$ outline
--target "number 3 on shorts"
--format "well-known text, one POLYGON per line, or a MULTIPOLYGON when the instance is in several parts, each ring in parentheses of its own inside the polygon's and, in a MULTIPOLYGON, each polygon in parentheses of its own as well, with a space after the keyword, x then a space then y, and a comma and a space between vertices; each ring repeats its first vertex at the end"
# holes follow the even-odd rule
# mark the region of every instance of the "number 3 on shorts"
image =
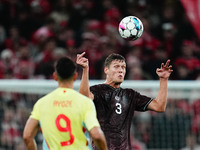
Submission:
POLYGON ((74 137, 71 130, 71 123, 69 118, 63 114, 59 114, 61 115, 58 115, 55 121, 57 129, 61 132, 69 132, 70 138, 70 140, 61 142, 61 146, 67 146, 73 144, 74 140, 74 137), (62 127, 60 123, 61 118, 62 119, 66 122, 66 127, 62 127))

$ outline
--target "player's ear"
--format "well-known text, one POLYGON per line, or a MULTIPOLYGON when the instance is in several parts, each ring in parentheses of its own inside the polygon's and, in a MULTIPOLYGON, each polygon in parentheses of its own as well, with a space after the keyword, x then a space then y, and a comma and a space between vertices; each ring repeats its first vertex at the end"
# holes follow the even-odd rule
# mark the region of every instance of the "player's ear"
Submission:
POLYGON ((108 72, 108 67, 104 67, 104 71, 106 75, 108 72))
POLYGON ((53 76, 54 80, 58 81, 58 77, 56 72, 53 72, 53 76))
POLYGON ((76 71, 73 76, 73 80, 74 82, 77 78, 78 77, 78 73, 76 71))

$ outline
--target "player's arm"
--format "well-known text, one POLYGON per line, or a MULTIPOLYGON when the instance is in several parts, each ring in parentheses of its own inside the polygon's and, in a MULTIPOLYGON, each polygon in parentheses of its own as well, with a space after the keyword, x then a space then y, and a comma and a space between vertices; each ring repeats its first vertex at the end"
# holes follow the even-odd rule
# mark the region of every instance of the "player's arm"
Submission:
POLYGON ((23 137, 27 150, 37 150, 37 146, 35 141, 34 138, 39 130, 39 124, 38 120, 37 120, 30 118, 29 118, 26 123, 23 134, 23 137))
POLYGON ((81 53, 83 54, 78 54, 77 57, 76 63, 81 66, 83 70, 82 74, 82 78, 81 80, 79 92, 84 95, 92 99, 92 100, 94 99, 94 95, 90 92, 89 85, 89 63, 87 58, 83 57, 85 54, 85 52, 81 53))
POLYGON ((156 72, 160 79, 160 86, 157 97, 149 104, 147 109, 152 110, 158 112, 164 112, 166 107, 167 101, 168 82, 168 79, 173 70, 171 70, 172 66, 170 64, 169 66, 170 60, 167 60, 166 64, 164 66, 164 63, 161 64, 161 68, 157 68, 156 72))
POLYGON ((105 137, 103 132, 100 127, 94 127, 89 131, 94 143, 99 150, 107 150, 107 145, 105 137))

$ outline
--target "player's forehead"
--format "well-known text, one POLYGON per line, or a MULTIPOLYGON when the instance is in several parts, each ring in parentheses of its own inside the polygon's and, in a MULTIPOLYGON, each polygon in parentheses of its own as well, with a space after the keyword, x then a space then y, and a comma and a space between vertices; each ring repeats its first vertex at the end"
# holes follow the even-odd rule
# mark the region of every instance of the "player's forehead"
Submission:
POLYGON ((123 60, 116 59, 112 61, 110 65, 121 65, 126 66, 126 62, 123 60))

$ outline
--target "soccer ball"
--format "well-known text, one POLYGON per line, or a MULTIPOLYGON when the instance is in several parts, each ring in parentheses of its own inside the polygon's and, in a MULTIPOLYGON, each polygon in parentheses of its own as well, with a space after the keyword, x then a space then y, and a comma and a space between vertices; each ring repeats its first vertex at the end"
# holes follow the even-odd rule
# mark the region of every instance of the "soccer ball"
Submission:
POLYGON ((143 31, 143 24, 140 19, 134 16, 127 16, 125 17, 120 21, 119 26, 119 32, 122 38, 126 39, 127 40, 133 41, 138 39, 142 35, 143 31))

